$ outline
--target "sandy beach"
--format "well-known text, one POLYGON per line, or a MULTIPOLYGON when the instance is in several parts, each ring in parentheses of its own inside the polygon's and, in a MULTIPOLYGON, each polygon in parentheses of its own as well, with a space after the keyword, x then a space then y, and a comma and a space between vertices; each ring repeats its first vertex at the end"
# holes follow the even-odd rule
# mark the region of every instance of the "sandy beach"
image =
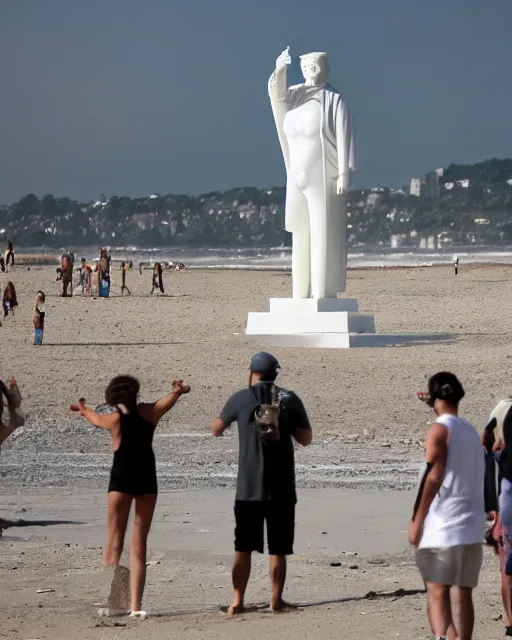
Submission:
MULTIPOLYGON (((140 625, 97 617, 94 604, 101 600, 101 551, 106 529, 106 488, 112 453, 106 435, 89 427, 66 409, 82 395, 93 405, 103 401, 103 389, 113 375, 129 372, 141 379, 143 399, 153 399, 168 391, 172 377, 181 376, 193 389, 164 420, 155 439, 160 491, 155 527, 151 535, 146 609, 162 614, 143 623, 146 638, 232 638, 263 633, 270 637, 381 638, 429 638, 421 583, 405 535, 425 432, 433 417, 415 398, 415 392, 424 389, 428 376, 443 368, 459 375, 467 392, 461 414, 482 429, 496 400, 509 395, 508 369, 512 355, 512 267, 473 265, 455 277, 451 267, 350 271, 347 295, 358 299, 361 311, 374 312, 378 333, 449 333, 454 337, 442 343, 373 349, 335 350, 276 349, 244 334, 248 311, 267 311, 269 297, 288 297, 292 285, 287 273, 228 271, 194 271, 164 274, 166 296, 149 296, 151 273, 129 272, 127 283, 134 295, 120 297, 120 272, 115 271, 111 299, 60 298, 54 268, 18 267, 12 275, 0 274, 4 285, 9 276, 17 287, 19 305, 15 317, 6 319, 0 331, 3 359, 2 379, 14 374, 23 393, 28 423, 10 438, 0 453, 0 518, 72 522, 67 524, 7 529, 0 541, 0 638, 66 640, 140 637, 140 625), (246 385, 249 356, 262 349, 272 350, 282 364, 280 383, 300 393, 314 428, 314 445, 296 453, 299 502, 296 555, 291 562, 286 599, 305 605, 295 613, 275 617, 258 609, 232 621, 222 616, 220 607, 229 604, 233 522, 231 510, 237 459, 237 430, 216 441, 208 435, 209 423, 233 391, 246 385), (32 316, 35 293, 40 288, 47 294, 44 346, 32 347, 32 316), (378 599, 365 599, 367 592, 384 592, 378 599)), ((498 563, 488 552, 478 591, 476 639, 502 638, 498 563)), ((256 604, 268 602, 266 558, 256 560, 248 600, 256 604)))

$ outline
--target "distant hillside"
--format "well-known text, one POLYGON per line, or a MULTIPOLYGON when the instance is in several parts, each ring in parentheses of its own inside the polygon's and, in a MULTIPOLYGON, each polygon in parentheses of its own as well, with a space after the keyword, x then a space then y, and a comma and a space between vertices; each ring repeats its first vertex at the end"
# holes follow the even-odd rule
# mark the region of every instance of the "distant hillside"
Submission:
POLYGON ((443 183, 460 181, 468 179, 473 186, 478 186, 482 188, 493 185, 499 185, 505 183, 512 178, 512 159, 492 159, 473 165, 461 165, 451 164, 444 170, 443 183))
MULTIPOLYGON (((223 192, 213 192, 196 196, 154 194, 148 197, 134 198, 119 196, 102 197, 96 202, 81 203, 64 197, 27 195, 18 202, 0 207, 0 238, 12 238, 17 246, 75 247, 102 243, 120 246, 195 246, 228 247, 273 246, 291 243, 291 236, 283 230, 285 188, 258 189, 251 186, 223 192)), ((355 246, 365 244, 380 244, 384 246, 442 246, 476 244, 512 244, 512 159, 495 159, 472 165, 450 165, 441 172, 431 172, 422 180, 420 196, 409 195, 409 188, 395 189, 384 188, 352 191, 349 195, 348 220, 350 245, 355 246)))

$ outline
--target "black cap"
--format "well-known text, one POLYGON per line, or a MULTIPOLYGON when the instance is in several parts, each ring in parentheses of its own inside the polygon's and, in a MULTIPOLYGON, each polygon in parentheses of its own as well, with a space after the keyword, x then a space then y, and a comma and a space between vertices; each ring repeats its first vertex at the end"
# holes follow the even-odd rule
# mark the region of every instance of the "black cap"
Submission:
POLYGON ((261 373, 274 372, 281 368, 280 367, 279 363, 275 357, 270 354, 266 352, 260 352, 252 357, 250 365, 250 370, 255 373, 261 373))

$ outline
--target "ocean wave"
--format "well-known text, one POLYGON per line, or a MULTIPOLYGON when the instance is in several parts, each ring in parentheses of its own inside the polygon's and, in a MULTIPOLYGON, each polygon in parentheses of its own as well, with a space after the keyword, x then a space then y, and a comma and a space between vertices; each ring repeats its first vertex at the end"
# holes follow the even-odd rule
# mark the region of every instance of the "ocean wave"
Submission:
MULTIPOLYGON (((194 249, 163 247, 142 248, 130 245, 125 247, 111 247, 111 254, 115 263, 131 260, 136 267, 140 262, 146 267, 151 266, 156 262, 171 263, 183 262, 188 269, 236 269, 241 270, 248 269, 264 271, 277 270, 286 271, 291 269, 291 247, 220 248, 198 248, 194 249)), ((454 255, 458 256, 461 268, 466 264, 512 264, 512 247, 491 247, 487 248, 454 247, 444 250, 416 250, 408 248, 395 249, 375 248, 359 248, 348 253, 348 268, 399 268, 422 267, 452 264, 454 255)), ((98 254, 97 247, 80 249, 79 253, 92 261, 98 254)), ((46 256, 46 262, 50 253, 58 256, 58 251, 52 252, 41 249, 30 249, 33 258, 46 256)), ((37 264, 31 258, 30 264, 37 264)), ((20 251, 20 258, 24 252, 20 251)))

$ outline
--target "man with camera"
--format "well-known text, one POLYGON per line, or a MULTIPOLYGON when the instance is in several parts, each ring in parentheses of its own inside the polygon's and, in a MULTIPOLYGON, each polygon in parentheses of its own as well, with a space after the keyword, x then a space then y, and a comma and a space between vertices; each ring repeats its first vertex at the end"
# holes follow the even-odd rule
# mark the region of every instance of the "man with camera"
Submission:
POLYGON ((295 393, 278 387, 275 382, 280 367, 278 361, 270 354, 263 352, 255 355, 251 360, 248 387, 239 391, 230 397, 219 416, 212 424, 212 434, 219 438, 233 422, 237 422, 239 434, 239 460, 235 508, 235 559, 232 572, 234 599, 229 611, 231 616, 244 611, 244 597, 250 574, 252 552, 264 553, 264 525, 266 521, 272 591, 271 611, 283 611, 286 606, 282 598, 286 575, 286 556, 293 554, 296 497, 294 451, 293 440, 305 447, 312 442, 312 431, 304 405, 295 393))

